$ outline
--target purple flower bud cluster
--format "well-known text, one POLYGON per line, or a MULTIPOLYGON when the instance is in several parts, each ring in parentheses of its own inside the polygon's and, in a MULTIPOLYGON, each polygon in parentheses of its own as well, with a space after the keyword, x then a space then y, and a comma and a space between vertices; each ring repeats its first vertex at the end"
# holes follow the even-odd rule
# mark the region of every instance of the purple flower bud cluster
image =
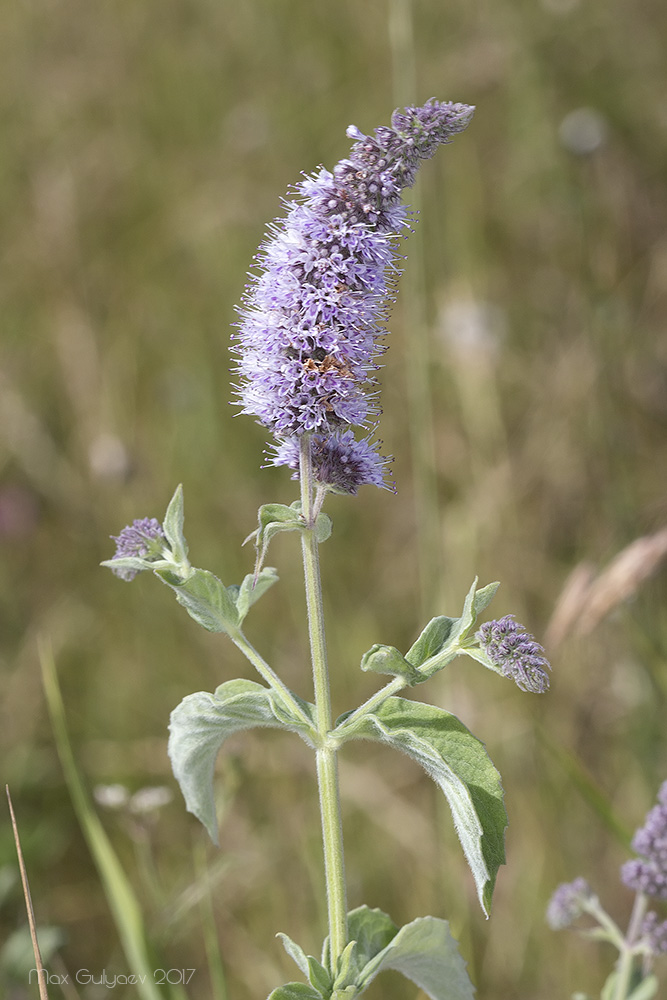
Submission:
POLYGON ((521 690, 534 693, 543 693, 549 688, 549 675, 550 665, 544 655, 544 649, 524 627, 516 621, 513 615, 507 615, 499 620, 484 623, 476 633, 480 646, 502 673, 513 680, 521 690))
POLYGON ((320 454, 327 457, 314 467, 317 480, 333 485, 350 482, 349 469, 338 469, 339 463, 356 466, 351 493, 363 483, 383 485, 386 462, 366 440, 358 441, 347 431, 354 426, 371 426, 379 413, 375 388, 383 327, 398 271, 397 233, 407 225, 408 210, 399 203, 402 190, 412 185, 420 162, 468 125, 474 109, 467 105, 431 100, 424 105, 393 112, 391 127, 379 127, 371 137, 350 126, 347 133, 354 141, 350 155, 330 172, 322 168, 296 185, 294 200, 286 201, 287 216, 274 222, 255 259, 259 270, 246 289, 234 351, 238 354, 239 396, 243 412, 255 415, 279 440, 272 463, 294 465, 294 440, 305 434, 319 435, 320 454))
POLYGON ((548 905, 546 916, 547 922, 553 930, 563 929, 569 926, 584 913, 588 904, 595 900, 595 896, 587 881, 580 877, 569 883, 561 884, 555 891, 548 905))
POLYGON ((661 921, 656 913, 651 910, 646 916, 642 924, 641 932, 649 948, 654 955, 667 954, 667 920, 661 921))
POLYGON ((640 857, 627 862, 621 867, 621 879, 627 887, 661 900, 667 900, 667 781, 662 784, 658 796, 658 804, 650 810, 646 817, 644 826, 637 830, 633 838, 632 847, 640 857))
MULTIPOLYGON (((379 456, 367 439, 356 440, 352 431, 348 430, 335 435, 314 435, 311 440, 313 474, 316 481, 327 485, 332 492, 355 495, 361 485, 370 484, 385 488, 390 488, 384 480, 384 466, 391 460, 379 456)), ((292 436, 276 448, 272 464, 285 465, 296 470, 292 478, 299 478, 299 439, 292 436)))
MULTIPOLYGON (((143 558, 148 560, 161 558, 164 547, 165 537, 162 527, 155 518, 135 519, 132 524, 123 528, 118 536, 110 536, 116 543, 116 550, 113 559, 118 559, 130 557, 143 558)), ((140 571, 124 567, 111 569, 122 580, 131 581, 140 571)))

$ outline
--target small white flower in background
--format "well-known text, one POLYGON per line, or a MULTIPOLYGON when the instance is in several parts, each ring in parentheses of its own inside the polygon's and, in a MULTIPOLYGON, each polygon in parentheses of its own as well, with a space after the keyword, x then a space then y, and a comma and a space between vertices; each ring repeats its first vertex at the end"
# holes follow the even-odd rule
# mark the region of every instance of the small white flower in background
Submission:
POLYGON ((144 815, 156 811, 171 802, 173 798, 173 793, 167 786, 147 786, 134 793, 129 801, 129 811, 135 815, 144 815))
POLYGON ((591 154, 605 144, 608 134, 608 128, 607 121, 601 113, 590 107, 580 107, 567 114, 561 122, 558 132, 560 141, 564 148, 576 155, 583 156, 591 154))
POLYGON ((130 794, 127 788, 120 783, 107 785, 98 785, 93 788, 93 796, 98 805, 104 808, 115 810, 124 809, 130 800, 130 794))

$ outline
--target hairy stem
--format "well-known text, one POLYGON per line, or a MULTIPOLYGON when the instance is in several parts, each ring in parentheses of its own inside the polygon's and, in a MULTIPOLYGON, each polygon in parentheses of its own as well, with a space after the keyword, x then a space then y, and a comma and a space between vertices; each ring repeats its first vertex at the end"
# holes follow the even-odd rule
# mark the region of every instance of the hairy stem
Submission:
MULTIPOLYGON (((319 736, 323 741, 333 724, 323 614, 321 583, 317 542, 314 531, 315 517, 310 444, 308 437, 304 435, 301 440, 300 469, 302 514, 310 530, 301 533, 310 645, 315 698, 316 722, 319 736)), ((322 829, 327 897, 331 967, 335 974, 337 962, 347 943, 347 908, 342 827, 336 750, 328 746, 321 746, 317 751, 317 772, 322 829)))
POLYGON ((311 727, 311 721, 294 697, 292 693, 240 630, 229 633, 232 640, 267 683, 281 698, 286 707, 306 724, 311 727))

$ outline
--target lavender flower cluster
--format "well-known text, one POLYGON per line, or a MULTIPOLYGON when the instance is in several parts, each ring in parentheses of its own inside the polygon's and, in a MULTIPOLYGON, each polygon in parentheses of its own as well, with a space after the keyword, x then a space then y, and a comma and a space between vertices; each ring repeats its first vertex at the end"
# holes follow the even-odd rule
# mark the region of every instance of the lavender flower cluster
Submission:
POLYGON ((621 878, 625 885, 634 890, 661 900, 667 900, 667 781, 662 785, 658 795, 658 804, 647 814, 644 826, 638 829, 633 837, 632 846, 634 850, 641 857, 626 862, 621 868, 621 878))
MULTIPOLYGON (((641 857, 624 863, 621 868, 621 879, 626 886, 634 891, 659 900, 667 900, 667 780, 658 792, 658 804, 647 813, 644 825, 636 831, 632 843, 633 848, 641 857)), ((573 882, 560 885, 555 891, 547 909, 547 920, 552 929, 561 929, 570 925, 587 910, 594 914, 599 903, 584 878, 577 878, 573 882)), ((641 927, 639 944, 655 955, 667 953, 667 920, 661 920, 657 913, 650 911, 645 917, 641 927)))
POLYGON ((584 913, 587 907, 597 901, 587 881, 583 877, 579 877, 572 882, 561 884, 554 893, 547 908, 546 918, 549 925, 554 930, 563 929, 569 926, 584 913))
POLYGON ((495 666, 506 676, 512 679, 521 690, 534 693, 543 693, 548 689, 550 664, 544 655, 544 649, 524 627, 516 621, 513 615, 507 615, 499 620, 484 623, 475 634, 481 647, 495 666))
MULTIPOLYGON (((132 524, 123 528, 118 536, 110 536, 116 543, 116 550, 113 559, 132 557, 149 559, 153 558, 157 559, 161 558, 164 551, 165 535, 161 525, 155 518, 134 519, 132 524)), ((137 575, 138 570, 121 567, 112 568, 112 572, 120 578, 126 581, 131 581, 137 575)))
POLYGON ((468 125, 474 110, 471 106, 433 100, 420 107, 410 107, 393 113, 390 127, 380 127, 369 137, 352 125, 346 132, 354 141, 349 158, 341 160, 332 172, 322 168, 296 185, 294 199, 286 202, 287 215, 273 224, 255 259, 260 272, 252 277, 245 294, 234 351, 238 354, 239 396, 243 412, 256 416, 277 438, 271 464, 297 466, 300 437, 313 434, 313 463, 315 479, 342 492, 355 493, 361 484, 385 485, 386 462, 367 438, 357 441, 351 427, 372 427, 379 412, 375 388, 383 327, 398 272, 397 234, 408 224, 408 210, 399 203, 402 191, 413 184, 419 164, 468 125))

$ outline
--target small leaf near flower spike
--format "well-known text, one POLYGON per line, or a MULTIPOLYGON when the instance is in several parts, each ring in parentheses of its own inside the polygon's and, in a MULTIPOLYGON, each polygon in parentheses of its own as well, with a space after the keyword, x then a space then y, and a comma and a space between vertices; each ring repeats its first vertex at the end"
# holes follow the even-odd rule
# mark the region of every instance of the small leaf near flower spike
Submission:
POLYGON ((267 1000, 323 1000, 322 994, 311 986, 302 983, 294 982, 279 987, 271 992, 267 1000))
POLYGON ((361 670, 403 677, 408 685, 412 686, 422 680, 420 674, 410 662, 394 647, 381 644, 376 644, 364 654, 361 660, 361 670))
POLYGON ((183 487, 179 484, 168 506, 163 523, 163 530, 177 561, 181 561, 187 556, 188 548, 183 534, 184 514, 184 506, 183 487))
POLYGON ((277 571, 271 567, 264 567, 257 576, 249 574, 245 577, 240 586, 231 586, 226 589, 234 597, 239 619, 239 624, 242 624, 251 606, 256 603, 271 586, 278 581, 277 571))

